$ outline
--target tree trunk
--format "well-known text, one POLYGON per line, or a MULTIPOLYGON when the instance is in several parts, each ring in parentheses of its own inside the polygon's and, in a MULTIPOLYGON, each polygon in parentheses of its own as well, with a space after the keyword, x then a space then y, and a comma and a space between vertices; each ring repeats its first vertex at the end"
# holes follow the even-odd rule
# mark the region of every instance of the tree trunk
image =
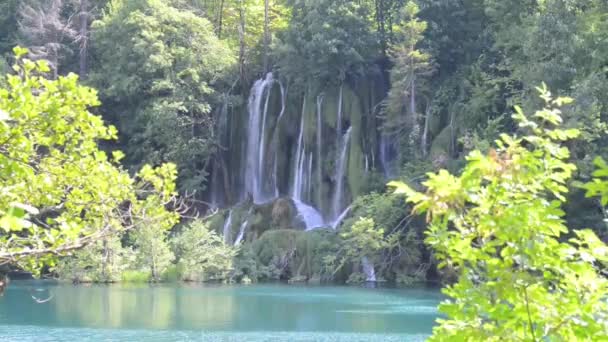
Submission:
POLYGON ((224 4, 224 0, 220 0, 220 5, 218 17, 218 38, 221 38, 222 33, 223 17, 224 4))
POLYGON ((103 240, 102 263, 102 277, 106 282, 107 278, 108 257, 109 253, 107 240, 103 240))
POLYGON ((245 40, 244 42, 245 34, 245 14, 243 4, 243 0, 239 0, 239 26, 238 30, 239 36, 239 42, 240 46, 239 51, 239 71, 241 80, 241 84, 244 84, 244 78, 245 48, 245 40))
POLYGON ((157 280, 157 270, 156 263, 156 259, 153 255, 152 259, 151 270, 151 277, 153 282, 156 282, 157 280))
POLYGON ((225 197, 227 203, 232 204, 233 197, 230 185, 229 177, 229 173, 225 161, 224 163, 224 159, 220 157, 220 167, 222 171, 223 178, 223 182, 225 197))
POLYGON ((9 280, 6 274, 0 272, 0 296, 2 296, 3 295, 5 290, 8 285, 9 280))
POLYGON ((383 0, 376 0, 376 12, 377 28, 380 34, 382 56, 386 58, 387 54, 388 44, 387 39, 385 21, 385 16, 384 12, 385 8, 385 4, 383 0))
POLYGON ((268 52, 270 43, 269 14, 269 0, 264 0, 264 55, 263 59, 264 67, 264 71, 266 74, 269 70, 269 59, 268 52))
POLYGON ((88 0, 80 0, 80 16, 79 14, 80 22, 80 34, 79 32, 80 38, 79 65, 79 73, 81 79, 85 79, 87 75, 88 67, 87 63, 88 55, 88 18, 89 14, 88 9, 89 5, 88 0))
POLYGON ((449 149, 450 149, 449 153, 453 156, 455 151, 455 142, 454 144, 455 138, 455 131, 454 127, 455 115, 455 110, 454 106, 451 106, 450 111, 450 121, 449 125, 450 129, 450 142, 449 149))
POLYGON ((416 71, 414 65, 414 59, 411 54, 415 50, 415 46, 412 44, 409 51, 410 53, 409 61, 410 67, 411 78, 410 85, 410 94, 409 98, 410 102, 409 106, 410 116, 409 129, 413 130, 417 124, 416 111, 416 71))
POLYGON ((425 110, 424 126, 423 131, 421 138, 421 153, 424 158, 427 154, 427 147, 428 135, 430 116, 430 111, 431 107, 427 102, 427 106, 425 110))

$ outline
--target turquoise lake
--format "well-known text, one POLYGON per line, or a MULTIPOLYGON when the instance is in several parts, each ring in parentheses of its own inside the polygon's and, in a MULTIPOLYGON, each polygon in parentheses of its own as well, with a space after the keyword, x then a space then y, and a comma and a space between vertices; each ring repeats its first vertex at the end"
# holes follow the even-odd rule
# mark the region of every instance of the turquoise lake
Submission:
POLYGON ((7 341, 386 341, 422 341, 430 334, 438 313, 436 308, 442 296, 436 289, 385 289, 358 287, 300 286, 277 284, 249 285, 168 285, 150 286, 106 285, 77 286, 34 281, 20 282, 11 282, 0 302, 0 341, 7 341), (37 303, 32 297, 42 300, 52 298, 45 303, 37 303))

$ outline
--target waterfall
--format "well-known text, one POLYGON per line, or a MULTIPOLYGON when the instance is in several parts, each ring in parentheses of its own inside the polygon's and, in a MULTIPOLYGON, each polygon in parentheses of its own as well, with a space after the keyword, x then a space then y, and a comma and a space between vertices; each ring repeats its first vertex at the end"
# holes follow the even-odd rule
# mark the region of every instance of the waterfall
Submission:
MULTIPOLYGON (((337 114, 336 131, 336 138, 338 142, 342 134, 342 117, 343 97, 343 85, 341 85, 339 91, 338 106, 337 110, 338 110, 337 114)), ((339 145, 338 143, 337 146, 339 145)))
POLYGON ((296 200, 301 200, 302 194, 302 185, 304 174, 304 165, 305 153, 304 149, 305 147, 303 139, 304 138, 305 122, 304 120, 306 104, 306 100, 304 100, 302 111, 300 127, 300 131, 298 136, 298 140, 296 148, 296 152, 294 174, 294 179, 292 189, 292 197, 296 200))
MULTIPOLYGON (((228 176, 225 174, 220 174, 219 164, 218 160, 222 160, 225 156, 219 151, 215 157, 215 161, 213 164, 211 177, 209 198, 210 208, 218 208, 225 204, 226 204, 226 196, 225 191, 228 189, 224 189, 223 185, 224 177, 228 176)), ((224 93, 221 110, 218 111, 217 126, 216 130, 217 132, 217 137, 221 146, 230 146, 230 140, 228 122, 228 95, 224 93)))
POLYGON ((285 112, 286 106, 286 90, 281 82, 279 81, 280 90, 281 96, 281 110, 278 117, 276 122, 272 140, 272 144, 274 151, 273 169, 272 184, 274 191, 274 196, 279 198, 278 177, 278 158, 279 154, 278 141, 278 136, 280 128, 280 123, 283 116, 285 112))
POLYGON ((231 238, 230 234, 232 221, 232 210, 230 210, 227 218, 224 224, 223 229, 223 234, 224 242, 227 244, 229 244, 231 238))
POLYGON ((292 189, 292 198, 296 207, 299 217, 304 221, 307 230, 322 227, 324 223, 322 216, 316 208, 304 203, 306 195, 310 193, 312 185, 310 177, 312 170, 312 160, 313 158, 312 151, 306 155, 304 138, 306 106, 306 97, 303 102, 300 129, 296 149, 296 153, 294 165, 294 175, 292 189))
POLYGON ((299 200, 293 199, 296 208, 298 213, 298 217, 302 219, 305 224, 307 230, 312 230, 316 228, 323 227, 324 225, 324 221, 321 215, 318 210, 311 206, 306 204, 299 200))
POLYGON ((265 196, 263 184, 264 176, 264 142, 266 134, 266 119, 271 87, 274 81, 272 72, 269 72, 264 79, 257 80, 252 87, 248 102, 248 113, 249 111, 247 147, 245 181, 245 191, 251 194, 255 203, 259 203, 265 200, 265 196), (265 96, 264 105, 262 109, 262 102, 265 96))
POLYGON ((382 133, 380 139, 380 162, 382 165, 384 171, 385 179, 392 179, 396 177, 395 171, 394 162, 397 156, 396 148, 397 149, 394 137, 389 135, 385 133, 382 133))
POLYGON ((243 240, 246 228, 247 228, 248 224, 248 220, 247 220, 243 222, 240 227, 239 233, 234 243, 235 246, 240 244, 243 240))
POLYGON ((385 179, 389 179, 389 175, 387 171, 389 169, 388 166, 388 161, 387 140, 386 135, 382 132, 380 139, 380 161, 382 165, 384 171, 385 179))
POLYGON ((312 167, 313 155, 311 151, 308 156, 308 170, 306 180, 307 188, 306 186, 307 191, 305 195, 307 197, 305 198, 310 198, 310 195, 312 191, 312 167))
POLYGON ((262 118, 262 126, 259 146, 258 165, 258 175, 259 179, 258 182, 258 186, 263 194, 264 185, 263 182, 264 182, 263 171, 264 171, 265 143, 264 139, 265 139, 267 117, 272 83, 272 75, 273 74, 269 73, 271 81, 267 86, 268 88, 266 92, 265 100, 262 118))
POLYGON ((324 98, 324 94, 317 96, 317 140, 316 138, 317 147, 316 151, 317 155, 316 169, 317 177, 317 188, 318 186, 317 195, 317 204, 320 205, 322 204, 321 193, 320 189, 322 182, 322 166, 323 162, 322 155, 322 106, 324 98))
POLYGON ((336 186, 332 203, 332 212, 334 218, 338 218, 339 214, 342 209, 342 200, 343 196, 344 180, 346 168, 347 157, 347 153, 349 145, 351 132, 352 127, 349 128, 342 138, 341 143, 340 155, 337 161, 336 174, 335 173, 336 186))
POLYGON ((331 226, 333 230, 337 229, 340 224, 341 223, 342 223, 350 211, 352 207, 350 206, 349 206, 333 221, 331 226))
POLYGON ((374 266, 369 260, 367 257, 362 257, 361 261, 363 272, 364 273, 366 277, 366 281, 371 282, 377 282, 376 278, 374 266))

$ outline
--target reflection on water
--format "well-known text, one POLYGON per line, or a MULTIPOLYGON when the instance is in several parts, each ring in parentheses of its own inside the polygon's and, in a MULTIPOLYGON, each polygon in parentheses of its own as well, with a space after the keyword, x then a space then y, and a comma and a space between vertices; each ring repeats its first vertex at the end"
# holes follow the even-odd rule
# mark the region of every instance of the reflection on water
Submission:
POLYGON ((441 298, 435 290, 372 289, 349 287, 300 287, 279 285, 227 286, 200 286, 178 285, 156 286, 103 286, 99 285, 85 286, 28 282, 13 282, 0 301, 0 335, 7 340, 64 340, 69 338, 80 340, 98 340, 101 336, 115 340, 219 340, 269 340, 273 337, 280 340, 318 340, 321 335, 326 340, 374 340, 373 336, 382 336, 381 340, 418 340, 430 333, 437 313, 436 306, 441 298), (33 290, 41 288, 54 299, 39 305, 31 297, 33 290))

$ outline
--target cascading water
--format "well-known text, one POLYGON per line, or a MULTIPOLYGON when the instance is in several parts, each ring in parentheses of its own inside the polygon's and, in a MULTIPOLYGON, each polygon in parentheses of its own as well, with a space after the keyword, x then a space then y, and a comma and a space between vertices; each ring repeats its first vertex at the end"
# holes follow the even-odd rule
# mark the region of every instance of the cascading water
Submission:
POLYGON ((394 161, 396 157, 396 145, 394 142, 394 138, 388 134, 382 133, 380 140, 380 161, 382 165, 384 172, 385 179, 391 179, 396 177, 395 172, 394 161))
POLYGON ((366 277, 366 281, 371 282, 377 282, 376 278, 374 266, 369 260, 367 257, 362 257, 361 261, 363 272, 364 273, 366 277))
POLYGON ((332 211, 334 220, 338 218, 343 208, 342 207, 343 192, 347 158, 347 153, 350 141, 351 131, 352 127, 349 128, 342 138, 340 148, 340 154, 337 161, 338 162, 336 170, 335 178, 336 182, 336 186, 332 203, 332 211))
POLYGON ((255 203, 263 202, 266 198, 264 187, 264 181, 265 177, 264 170, 264 147, 266 132, 266 121, 271 87, 274 81, 272 72, 269 72, 264 79, 257 80, 252 87, 248 103, 248 110, 249 114, 247 147, 245 181, 245 192, 251 194, 255 203), (264 101, 264 106, 262 107, 262 101, 264 101))
POLYGON ((296 207, 299 216, 305 224, 307 230, 322 227, 324 223, 322 216, 316 208, 304 203, 306 195, 309 194, 312 184, 310 177, 312 170, 312 151, 306 154, 304 137, 305 125, 306 101, 304 101, 302 109, 300 128, 296 150, 293 184, 292 187, 292 198, 296 207))
POLYGON ((310 194, 312 193, 312 186, 313 184, 311 176, 312 176, 312 166, 313 156, 312 152, 309 152, 308 159, 308 167, 306 181, 306 190, 307 190, 306 194, 305 194, 307 198, 310 198, 310 194))
POLYGON ((333 221, 331 226, 334 230, 338 228, 338 227, 346 217, 350 211, 352 207, 350 206, 349 206, 333 221))
POLYGON ((231 234, 232 214, 232 210, 229 210, 228 216, 224 224, 223 229, 223 235, 224 241, 226 244, 230 244, 231 234))
MULTIPOLYGON (((263 192, 264 184, 263 185, 264 178, 262 177, 264 173, 265 143, 264 139, 265 137, 267 121, 268 109, 270 97, 270 93, 272 84, 272 76, 271 76, 271 80, 265 93, 265 100, 262 118, 262 126, 260 140, 259 148, 258 165, 258 175, 260 178, 258 182, 258 186, 262 189, 261 192, 263 192)), ((272 75, 271 73, 268 75, 272 75)))
POLYGON ((294 199, 293 200, 294 204, 298 213, 298 217, 303 221, 306 227, 306 230, 311 230, 322 227, 325 225, 322 217, 318 210, 311 206, 304 203, 304 202, 294 199))
MULTIPOLYGON (((357 106, 356 102, 344 104, 346 100, 350 101, 353 94, 346 85, 342 85, 333 92, 322 92, 315 97, 304 93, 300 117, 295 113, 291 113, 287 101, 288 90, 271 72, 252 84, 247 104, 248 120, 239 123, 237 117, 231 117, 225 113, 217 119, 221 143, 230 150, 222 158, 223 164, 213 165, 213 183, 210 187, 210 198, 213 203, 233 203, 232 199, 246 200, 248 193, 255 204, 261 204, 277 198, 287 192, 294 201, 298 213, 309 229, 322 226, 337 227, 348 213, 347 200, 350 196, 347 180, 349 152, 353 138, 351 134, 352 116, 360 112, 354 107, 354 114, 346 115, 345 108, 357 106), (324 124, 323 110, 326 103, 335 104, 337 99, 335 131, 324 124), (333 182, 332 194, 324 198, 324 180, 332 178, 333 182), (324 170, 325 161, 335 158, 335 169, 329 173, 324 170), (223 193, 231 188, 241 190, 234 197, 223 193), (290 149, 280 145, 291 139, 293 143, 290 149), (274 103, 278 104, 280 90, 280 113, 274 103), (336 152, 330 153, 333 144, 336 152), (310 125, 316 125, 314 133, 310 125), (239 141, 240 136, 247 137, 239 141), (288 189, 282 188, 289 184, 288 189), (236 152, 239 156, 233 157, 236 152)), ((380 148, 372 146, 361 146, 364 151, 362 163, 366 170, 354 170, 353 176, 375 169, 375 157, 379 157, 377 166, 383 165, 386 172, 390 169, 389 164, 394 160, 396 148, 388 135, 382 135, 380 148), (375 151, 379 151, 380 155, 373 156, 375 151)), ((236 222, 233 217, 231 224, 236 228, 242 221, 236 222)), ((230 238, 234 242, 235 231, 230 238)), ((230 107, 225 105, 224 112, 230 107)))
POLYGON ((274 191, 274 196, 279 198, 278 175, 278 163, 279 151, 278 144, 280 125, 281 120, 285 112, 286 106, 286 97, 287 93, 286 90, 281 82, 278 82, 280 87, 281 99, 281 110, 278 117, 276 122, 272 140, 272 147, 274 151, 273 170, 272 180, 272 184, 274 191))
POLYGON ((342 133, 342 117, 343 97, 343 87, 341 84, 339 91, 337 114, 336 129, 336 137, 338 143, 342 133))
MULTIPOLYGON (((213 168, 210 185, 210 194, 209 198, 210 208, 220 208, 226 201, 225 189, 220 185, 223 184, 223 178, 221 181, 219 165, 217 162, 213 164, 213 168)), ((229 146, 230 140, 228 125, 228 117, 229 113, 228 108, 228 95, 224 94, 221 110, 218 111, 217 124, 218 140, 222 146, 229 146)), ((216 157, 220 161, 223 157, 220 153, 216 157)), ((229 175, 223 174, 222 177, 226 177, 229 175)))
POLYGON ((305 153, 304 149, 305 147, 303 139, 304 135, 304 128, 305 120, 304 122, 305 106, 306 102, 304 102, 303 107, 299 134, 296 148, 296 152, 294 174, 294 179, 292 189, 292 197, 296 200, 301 200, 302 196, 302 186, 304 175, 304 165, 305 153))
MULTIPOLYGON (((316 151, 317 155, 316 164, 317 182, 317 186, 321 186, 323 177, 322 174, 322 166, 323 162, 322 155, 322 108, 324 97, 323 93, 322 95, 317 96, 317 112, 316 110, 317 118, 317 135, 316 139, 317 147, 316 151)), ((322 202, 321 197, 321 191, 317 191, 317 204, 321 205, 322 202)))
POLYGON ((235 246, 240 244, 243 240, 246 228, 247 228, 248 224, 248 220, 247 220, 243 222, 240 227, 239 233, 234 243, 235 246))

